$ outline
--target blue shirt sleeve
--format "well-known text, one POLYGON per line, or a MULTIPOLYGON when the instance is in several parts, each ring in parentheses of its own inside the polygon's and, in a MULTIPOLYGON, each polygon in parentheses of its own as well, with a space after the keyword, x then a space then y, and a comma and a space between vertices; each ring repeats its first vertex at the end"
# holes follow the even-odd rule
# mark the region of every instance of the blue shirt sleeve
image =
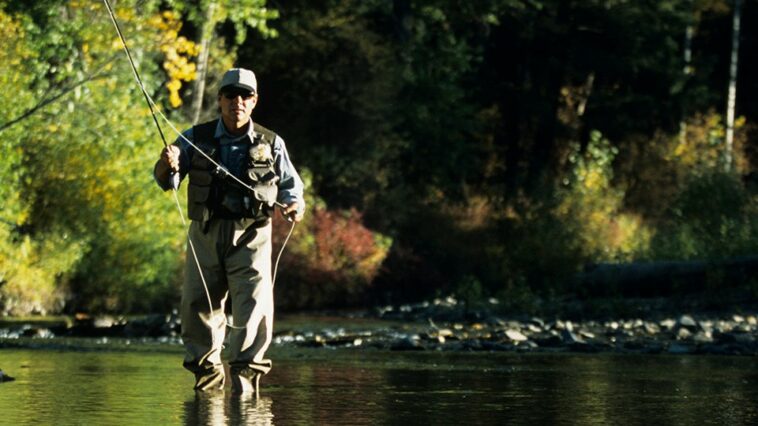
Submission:
POLYGON ((283 139, 277 135, 274 144, 274 163, 275 170, 280 178, 278 186, 278 192, 277 201, 287 205, 298 202, 298 214, 301 215, 305 212, 305 202, 303 194, 304 186, 300 177, 290 159, 283 139))

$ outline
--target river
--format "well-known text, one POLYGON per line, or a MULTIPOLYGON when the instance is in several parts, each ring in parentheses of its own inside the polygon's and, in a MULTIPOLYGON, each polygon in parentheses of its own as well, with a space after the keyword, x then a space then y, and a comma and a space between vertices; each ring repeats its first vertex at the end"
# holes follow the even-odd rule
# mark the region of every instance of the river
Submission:
POLYGON ((424 425, 450 424, 577 425, 633 424, 674 425, 758 425, 758 365, 754 357, 601 354, 396 352, 362 349, 271 348, 274 370, 262 380, 262 396, 258 401, 243 399, 225 393, 199 396, 191 389, 192 377, 181 368, 182 349, 174 345, 151 344, 139 346, 101 345, 99 349, 76 350, 47 347, 40 349, 0 348, 0 367, 17 380, 0 384, 0 419, 2 424, 21 425, 55 424, 178 425, 254 424, 259 425, 364 425, 387 424, 424 425))

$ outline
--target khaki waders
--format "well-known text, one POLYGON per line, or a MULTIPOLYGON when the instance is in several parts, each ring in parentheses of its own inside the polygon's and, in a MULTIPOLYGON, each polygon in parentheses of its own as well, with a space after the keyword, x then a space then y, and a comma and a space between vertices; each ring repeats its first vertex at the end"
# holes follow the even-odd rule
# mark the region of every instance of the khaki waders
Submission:
POLYGON ((251 219, 213 219, 204 226, 202 222, 192 221, 189 232, 189 238, 194 247, 212 304, 210 310, 208 297, 189 243, 187 249, 187 256, 181 306, 182 339, 186 349, 184 367, 194 373, 196 378, 195 388, 199 390, 223 389, 225 378, 221 357, 221 352, 227 326, 224 310, 227 296, 231 297, 232 322, 229 329, 229 363, 233 390, 241 392, 257 390, 257 380, 271 369, 272 362, 263 357, 271 341, 273 325, 273 291, 271 275, 271 236, 272 228, 270 220, 256 223, 251 219))

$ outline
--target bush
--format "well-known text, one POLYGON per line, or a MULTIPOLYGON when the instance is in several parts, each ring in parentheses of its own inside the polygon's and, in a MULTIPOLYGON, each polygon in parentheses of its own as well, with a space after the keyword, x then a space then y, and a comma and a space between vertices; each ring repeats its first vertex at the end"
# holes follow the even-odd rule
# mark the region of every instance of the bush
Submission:
POLYGON ((654 258, 663 259, 718 259, 755 253, 758 248, 758 206, 755 197, 751 196, 736 175, 720 172, 713 172, 699 176, 694 176, 674 201, 667 220, 654 238, 651 250, 654 258))
MULTIPOLYGON (((278 306, 286 309, 354 306, 364 302, 370 287, 391 246, 391 239, 365 227, 362 222, 362 214, 355 209, 334 211, 327 208, 321 200, 307 194, 306 199, 309 209, 304 219, 295 229, 280 262, 276 287, 278 306)), ((275 256, 291 225, 277 215, 274 221, 274 240, 275 256)), ((301 173, 307 188, 310 188, 311 175, 305 168, 301 173)))

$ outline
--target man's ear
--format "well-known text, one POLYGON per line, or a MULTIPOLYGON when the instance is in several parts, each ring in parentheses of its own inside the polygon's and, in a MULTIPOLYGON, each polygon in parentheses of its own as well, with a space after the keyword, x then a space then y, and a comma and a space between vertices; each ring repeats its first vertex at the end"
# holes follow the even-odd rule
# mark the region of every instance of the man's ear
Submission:
POLYGON ((255 108, 257 106, 258 100, 259 98, 257 92, 253 97, 252 99, 253 103, 251 110, 251 115, 252 113, 252 112, 255 108))

